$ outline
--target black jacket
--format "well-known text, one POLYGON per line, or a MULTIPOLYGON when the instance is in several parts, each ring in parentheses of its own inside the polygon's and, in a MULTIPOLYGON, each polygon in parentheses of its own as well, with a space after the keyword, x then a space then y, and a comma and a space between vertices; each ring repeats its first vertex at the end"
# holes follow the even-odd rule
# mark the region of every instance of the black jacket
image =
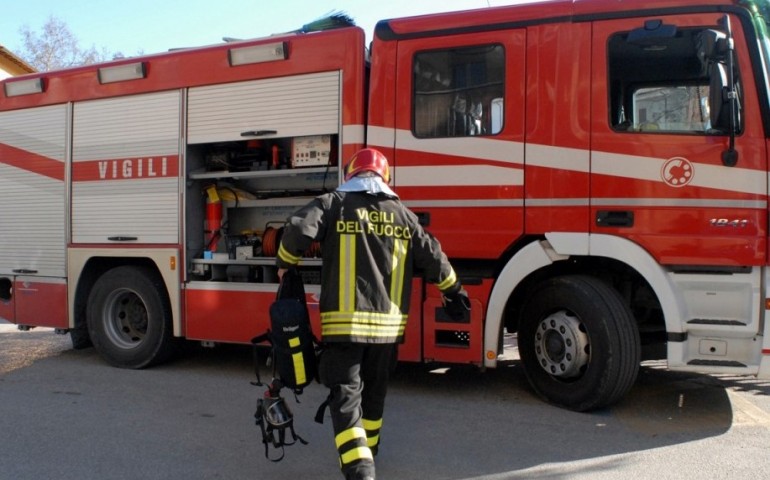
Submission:
POLYGON ((336 191, 317 197, 290 217, 283 234, 277 257, 277 267, 284 268, 295 267, 314 239, 321 241, 323 262, 320 307, 322 326, 322 340, 327 342, 344 341, 359 343, 392 343, 402 341, 409 309, 413 271, 420 268, 428 281, 436 284, 443 293, 457 292, 461 287, 454 271, 436 239, 422 228, 416 216, 397 199, 383 193, 349 192, 336 191))

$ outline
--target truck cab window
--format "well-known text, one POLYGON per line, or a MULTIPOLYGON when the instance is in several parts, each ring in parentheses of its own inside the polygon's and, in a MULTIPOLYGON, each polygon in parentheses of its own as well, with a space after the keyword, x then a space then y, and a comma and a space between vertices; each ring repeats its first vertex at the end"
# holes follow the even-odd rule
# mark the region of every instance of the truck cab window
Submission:
POLYGON ((635 131, 654 131, 659 130, 677 132, 707 132, 710 128, 708 97, 709 85, 695 85, 693 86, 669 86, 643 87, 634 90, 631 97, 632 103, 631 129, 635 131))
MULTIPOLYGON (((611 37, 608 46, 608 60, 611 110, 610 115, 611 126, 617 131, 636 132, 723 135, 727 133, 723 125, 712 125, 712 104, 719 95, 715 95, 719 90, 727 88, 723 80, 724 67, 715 68, 715 64, 724 62, 718 58, 704 56, 702 47, 703 29, 678 29, 671 25, 668 34, 653 38, 633 39, 633 32, 619 33, 611 37)), ((740 82, 736 67, 734 77, 735 88, 740 98, 740 82)), ((736 112, 736 117, 741 118, 740 112, 736 112)), ((738 98, 738 107, 743 102, 738 98)))
POLYGON ((503 126, 504 96, 504 49, 502 45, 479 46, 429 51, 415 54, 413 70, 413 134, 422 138, 492 135, 499 133, 503 126))

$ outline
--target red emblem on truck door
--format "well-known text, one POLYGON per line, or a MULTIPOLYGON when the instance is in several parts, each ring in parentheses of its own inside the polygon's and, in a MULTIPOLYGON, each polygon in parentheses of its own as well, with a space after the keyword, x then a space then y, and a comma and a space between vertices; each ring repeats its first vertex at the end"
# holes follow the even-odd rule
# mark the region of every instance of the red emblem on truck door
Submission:
POLYGON ((694 169, 692 163, 686 159, 681 157, 675 157, 666 161, 661 168, 661 177, 667 185, 678 188, 682 187, 690 183, 694 175, 694 169))

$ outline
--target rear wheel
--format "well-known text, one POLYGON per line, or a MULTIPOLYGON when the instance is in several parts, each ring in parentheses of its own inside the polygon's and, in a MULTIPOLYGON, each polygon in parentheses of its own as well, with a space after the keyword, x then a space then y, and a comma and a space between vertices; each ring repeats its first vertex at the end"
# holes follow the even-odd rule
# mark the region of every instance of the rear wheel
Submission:
POLYGON ((173 353, 173 331, 169 301, 161 278, 155 271, 149 268, 136 266, 121 266, 112 269, 103 274, 95 284, 89 296, 87 314, 88 331, 95 348, 107 362, 117 367, 138 369, 143 368, 165 361, 173 353))
POLYGON ((523 309, 518 338, 520 356, 528 379, 535 391, 549 402, 578 411, 584 411, 604 407, 616 402, 628 392, 635 382, 639 367, 641 350, 638 331, 631 312, 617 292, 601 281, 593 277, 574 275, 549 279, 538 286, 529 298, 523 309))

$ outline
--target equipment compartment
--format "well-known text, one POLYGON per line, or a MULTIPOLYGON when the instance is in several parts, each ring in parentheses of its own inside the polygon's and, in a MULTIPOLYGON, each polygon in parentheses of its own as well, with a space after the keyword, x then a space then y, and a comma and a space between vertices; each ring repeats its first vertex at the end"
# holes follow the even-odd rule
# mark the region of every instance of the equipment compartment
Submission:
MULTIPOLYGON (((189 145, 187 149, 187 199, 186 246, 188 262, 188 279, 192 281, 206 281, 252 283, 277 283, 275 260, 284 222, 295 211, 317 195, 335 188, 338 184, 337 157, 339 136, 332 134, 323 136, 256 140, 228 141, 189 145), (292 167, 297 145, 302 145, 304 154, 314 148, 317 157, 324 157, 325 165, 292 167), (327 155, 317 155, 325 149, 327 155)), ((314 244, 306 254, 307 259, 301 263, 306 284, 320 284, 320 245, 314 244)))

